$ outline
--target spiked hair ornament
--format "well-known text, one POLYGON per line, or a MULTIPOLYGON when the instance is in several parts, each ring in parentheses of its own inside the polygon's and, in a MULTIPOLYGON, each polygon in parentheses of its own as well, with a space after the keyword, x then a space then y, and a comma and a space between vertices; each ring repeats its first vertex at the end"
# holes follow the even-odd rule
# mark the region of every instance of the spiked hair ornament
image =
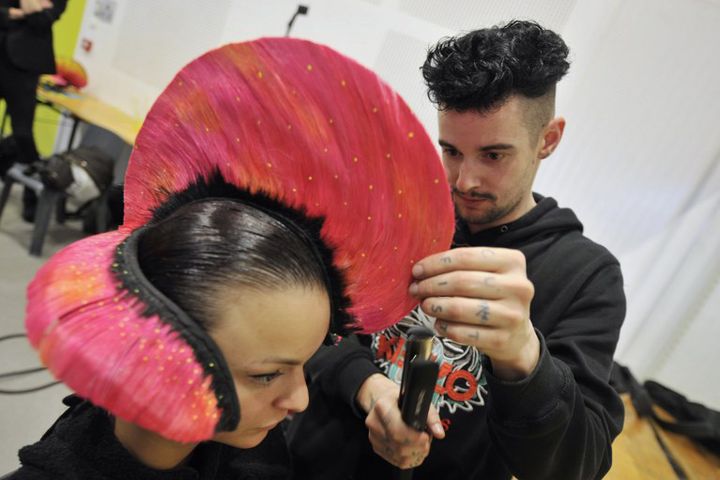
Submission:
POLYGON ((181 205, 206 198, 229 198, 251 203, 301 230, 324 264, 332 311, 331 330, 373 332, 392 325, 417 304, 408 293, 413 262, 449 247, 454 226, 453 209, 446 180, 437 153, 425 131, 403 100, 371 71, 327 47, 301 40, 269 38, 224 46, 203 55, 182 69, 153 105, 138 136, 125 179, 125 219, 120 229, 77 241, 50 258, 29 285, 26 323, 29 339, 53 374, 83 397, 119 417, 175 441, 194 442, 210 439, 217 431, 235 430, 241 415, 230 372, 218 347, 196 322, 146 280, 137 260, 137 244, 145 226, 165 218, 181 205))

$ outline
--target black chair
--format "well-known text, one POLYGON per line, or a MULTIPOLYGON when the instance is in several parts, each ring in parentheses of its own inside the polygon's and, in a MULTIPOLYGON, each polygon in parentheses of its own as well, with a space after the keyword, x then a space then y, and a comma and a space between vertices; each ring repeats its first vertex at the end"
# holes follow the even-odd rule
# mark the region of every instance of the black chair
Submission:
MULTIPOLYGON (((37 175, 32 173, 27 165, 16 163, 7 172, 3 180, 4 184, 0 197, 0 220, 13 185, 18 183, 32 190, 38 197, 37 209, 35 215, 33 233, 29 253, 40 257, 50 221, 54 212, 58 223, 63 223, 65 219, 65 200, 67 196, 65 192, 45 187, 37 175)), ((118 136, 100 127, 83 123, 82 136, 78 146, 95 147, 105 152, 115 160, 114 184, 122 184, 127 164, 132 148, 118 136)), ((109 215, 107 205, 107 191, 95 201, 97 205, 95 223, 98 231, 105 231, 108 227, 109 215)))
POLYGON ((49 188, 44 185, 36 174, 32 173, 31 167, 16 162, 5 174, 3 188, 0 194, 0 220, 11 192, 12 186, 17 183, 32 190, 38 197, 37 209, 35 215, 33 232, 29 251, 30 255, 40 256, 47 230, 54 211, 59 224, 64 222, 64 208, 65 192, 49 188))

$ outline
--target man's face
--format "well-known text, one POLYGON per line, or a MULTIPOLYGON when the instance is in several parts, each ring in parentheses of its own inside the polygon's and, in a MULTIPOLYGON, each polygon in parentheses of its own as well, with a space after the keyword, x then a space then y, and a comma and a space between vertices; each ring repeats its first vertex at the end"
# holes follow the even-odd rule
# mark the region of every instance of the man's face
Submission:
POLYGON ((543 146, 542 133, 532 139, 524 115, 525 101, 517 97, 511 97, 502 107, 489 113, 481 114, 474 111, 461 112, 449 110, 439 112, 439 143, 442 149, 442 159, 450 185, 457 214, 468 223, 472 233, 516 220, 534 206, 532 195, 532 185, 539 163, 540 150, 543 146))

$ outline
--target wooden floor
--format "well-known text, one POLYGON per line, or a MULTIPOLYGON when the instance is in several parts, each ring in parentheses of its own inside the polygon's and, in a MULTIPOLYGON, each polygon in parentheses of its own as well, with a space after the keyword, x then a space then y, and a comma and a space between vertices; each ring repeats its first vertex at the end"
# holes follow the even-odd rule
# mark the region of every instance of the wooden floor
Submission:
MULTIPOLYGON (((613 466, 605 478, 612 480, 632 480, 636 479, 645 480, 677 480, 676 476, 662 451, 648 422, 638 418, 628 396, 623 395, 626 411, 624 430, 613 444, 613 466)), ((698 447, 686 437, 666 432, 658 427, 658 431, 672 453, 685 471, 689 480, 720 480, 720 458, 698 447)))

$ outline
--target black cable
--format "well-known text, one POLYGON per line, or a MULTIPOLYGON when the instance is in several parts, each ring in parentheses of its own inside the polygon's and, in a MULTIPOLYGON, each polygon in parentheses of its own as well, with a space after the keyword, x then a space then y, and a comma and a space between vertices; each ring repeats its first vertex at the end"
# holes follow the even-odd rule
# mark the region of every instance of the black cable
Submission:
POLYGON ((18 338, 26 338, 27 336, 26 334, 22 333, 18 333, 16 334, 12 334, 0 337, 0 342, 11 339, 18 338))
POLYGON ((34 368, 23 370, 9 372, 0 374, 0 378, 5 378, 14 376, 18 376, 22 375, 29 374, 41 371, 46 370, 46 367, 38 367, 34 368))
MULTIPOLYGON (((9 390, 0 389, 0 394, 5 395, 11 395, 32 393, 38 391, 54 386, 60 383, 60 381, 56 381, 27 389, 9 390)), ((5 378, 30 374, 45 370, 45 367, 36 367, 29 369, 0 373, 0 378, 5 378)), ((22 332, 17 334, 12 334, 0 337, 0 342, 18 338, 25 338, 28 336, 22 332)))
POLYGON ((23 394, 31 393, 45 389, 56 385, 63 382, 55 381, 50 383, 27 389, 15 390, 4 390, 0 389, 0 394, 4 395, 8 395, 23 394))

